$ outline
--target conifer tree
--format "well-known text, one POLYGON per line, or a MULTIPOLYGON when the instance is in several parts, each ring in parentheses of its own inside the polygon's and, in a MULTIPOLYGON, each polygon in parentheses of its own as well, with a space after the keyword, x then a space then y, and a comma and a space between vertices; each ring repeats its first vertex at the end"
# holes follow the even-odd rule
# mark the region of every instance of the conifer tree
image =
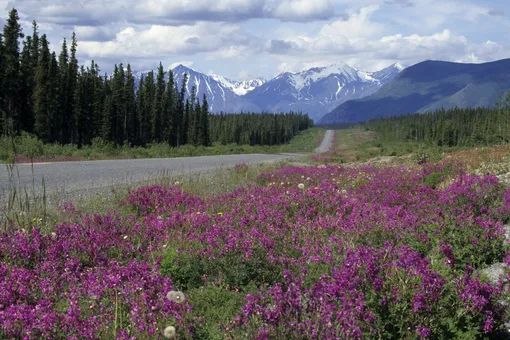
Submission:
POLYGON ((136 144, 141 146, 144 142, 143 138, 144 132, 144 126, 143 128, 144 120, 143 122, 144 117, 143 113, 145 105, 144 100, 144 91, 145 83, 144 76, 142 75, 138 86, 138 90, 136 96, 136 112, 138 124, 138 127, 136 135, 136 144))
MULTIPOLYGON (((8 130, 3 128, 6 127, 7 114, 5 110, 5 104, 4 106, 5 101, 4 80, 4 68, 0 66, 0 135, 6 135, 8 130)), ((4 53, 3 36, 4 35, 0 34, 0 65, 4 65, 4 53)))
POLYGON ((127 67, 126 79, 124 99, 125 100, 126 118, 124 125, 124 131, 126 131, 126 137, 130 144, 136 143, 136 132, 138 129, 138 122, 136 109, 135 86, 135 79, 132 72, 130 64, 128 64, 127 67))
POLYGON ((144 82, 143 95, 143 101, 144 105, 142 109, 142 113, 143 117, 142 124, 143 135, 142 138, 143 144, 149 143, 153 141, 153 137, 151 133, 152 129, 151 122, 151 114, 153 111, 153 107, 155 100, 155 93, 154 72, 150 71, 147 75, 144 82))
POLYGON ((151 133, 152 135, 152 139, 157 142, 161 142, 161 123, 162 123, 161 119, 164 106, 165 82, 165 73, 161 61, 158 68, 158 71, 155 88, 155 92, 154 103, 152 109, 152 115, 151 119, 152 127, 151 133))
POLYGON ((18 132, 19 128, 18 124, 19 116, 20 104, 19 100, 21 83, 20 82, 20 60, 19 39, 24 37, 21 26, 19 23, 19 16, 16 9, 12 9, 9 13, 9 17, 3 31, 3 37, 4 41, 3 48, 3 62, 2 66, 4 74, 3 90, 4 94, 4 108, 6 115, 4 119, 4 130, 8 133, 13 134, 18 132))
POLYGON ((183 118, 185 114, 185 101, 188 78, 188 76, 186 73, 183 77, 179 98, 179 104, 177 109, 175 112, 173 121, 175 125, 175 134, 177 137, 177 146, 187 144, 188 124, 187 120, 183 118))
POLYGON ((119 66, 115 65, 113 78, 112 81, 112 104, 113 108, 112 117, 112 127, 113 139, 117 144, 121 144, 125 141, 124 128, 125 123, 127 120, 127 114, 125 98, 125 75, 124 70, 122 62, 119 66))
POLYGON ((163 108, 162 113, 162 130, 163 140, 170 145, 175 145, 176 141, 174 136, 172 132, 174 122, 173 121, 173 113, 176 109, 175 102, 177 97, 175 91, 174 76, 172 70, 169 70, 169 74, 165 92, 163 108))
POLYGON ((76 57, 77 49, 77 41, 76 36, 74 31, 72 34, 72 39, 70 51, 71 52, 69 60, 68 77, 66 84, 67 84, 67 92, 68 90, 66 108, 63 119, 63 143, 75 143, 76 136, 76 128, 74 108, 75 108, 73 101, 74 101, 74 94, 77 82, 78 72, 79 68, 78 61, 76 57))
MULTIPOLYGON (((57 114, 53 123, 57 130, 57 140, 61 143, 65 143, 63 133, 68 126, 66 123, 67 117, 69 115, 68 111, 69 107, 68 103, 70 99, 69 97, 71 94, 67 87, 69 75, 69 58, 67 44, 65 37, 61 46, 61 50, 58 61, 58 69, 59 89, 58 87, 59 97, 57 114)), ((76 94, 72 93, 73 97, 76 94)))
POLYGON ((103 82, 99 74, 100 72, 99 66, 92 60, 90 69, 92 80, 91 90, 93 95, 92 110, 92 119, 91 128, 92 130, 89 139, 91 140, 95 137, 100 136, 102 122, 102 118, 104 99, 104 93, 103 82))
POLYGON ((23 43, 23 47, 20 58, 20 84, 19 99, 20 103, 19 120, 19 131, 33 132, 34 117, 33 108, 33 93, 35 69, 33 69, 33 64, 31 58, 32 40, 32 36, 27 36, 23 43))
POLYGON ((201 129, 202 137, 201 135, 202 145, 206 146, 210 146, 211 144, 210 138, 209 119, 208 104, 206 95, 204 93, 202 101, 202 107, 200 112, 201 116, 201 129))
POLYGON ((104 82, 103 93, 104 99, 102 111, 101 124, 101 136, 102 140, 107 141, 112 141, 112 121, 113 105, 112 100, 111 81, 105 75, 104 82))
POLYGON ((35 120, 34 127, 34 131, 37 135, 40 138, 44 141, 50 141, 51 135, 51 125, 50 108, 51 102, 48 94, 48 90, 50 86, 50 76, 49 72, 52 62, 47 39, 45 33, 41 37, 41 50, 39 54, 39 59, 36 71, 35 78, 34 107, 35 120))
POLYGON ((51 60, 49 72, 49 87, 47 93, 49 97, 49 111, 48 115, 50 120, 50 129, 51 133, 49 139, 50 142, 58 142, 59 131, 60 129, 55 125, 56 118, 59 114, 59 92, 60 82, 58 64, 56 53, 52 52, 51 56, 51 60))

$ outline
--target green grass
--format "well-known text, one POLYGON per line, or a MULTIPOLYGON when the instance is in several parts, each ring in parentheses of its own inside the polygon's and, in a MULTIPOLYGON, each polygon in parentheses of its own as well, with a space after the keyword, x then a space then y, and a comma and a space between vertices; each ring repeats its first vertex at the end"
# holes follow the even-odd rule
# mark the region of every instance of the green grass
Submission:
POLYGON ((90 145, 79 148, 75 145, 45 144, 32 135, 24 134, 13 139, 5 137, 0 138, 0 163, 54 161, 78 160, 120 159, 151 158, 184 157, 217 155, 262 153, 267 154, 297 152, 311 152, 319 146, 325 131, 319 128, 312 128, 302 132, 286 144, 273 146, 257 146, 230 144, 226 145, 216 144, 210 147, 185 145, 180 147, 172 147, 164 143, 152 144, 145 147, 131 147, 127 145, 119 146, 97 139, 90 145))
POLYGON ((345 162, 361 161, 362 162, 379 157, 387 156, 402 157, 406 156, 413 162, 421 163, 431 161, 438 161, 442 159, 445 153, 450 153, 467 149, 466 147, 447 147, 431 145, 409 141, 399 141, 385 140, 378 138, 373 132, 356 129, 346 129, 344 130, 335 130, 336 136, 332 154, 333 160, 345 162))

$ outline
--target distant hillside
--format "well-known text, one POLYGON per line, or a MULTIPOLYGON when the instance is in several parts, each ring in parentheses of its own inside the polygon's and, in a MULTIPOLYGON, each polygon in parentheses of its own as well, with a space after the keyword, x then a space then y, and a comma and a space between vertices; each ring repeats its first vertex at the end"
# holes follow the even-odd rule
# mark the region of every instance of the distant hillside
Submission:
POLYGON ((510 89, 510 58, 493 62, 480 64, 467 64, 439 61, 425 61, 405 69, 392 80, 373 94, 364 98, 345 102, 321 119, 318 124, 337 124, 358 122, 380 117, 396 116, 409 113, 418 113, 434 111, 441 108, 466 107, 488 107, 493 106, 500 96, 510 89))

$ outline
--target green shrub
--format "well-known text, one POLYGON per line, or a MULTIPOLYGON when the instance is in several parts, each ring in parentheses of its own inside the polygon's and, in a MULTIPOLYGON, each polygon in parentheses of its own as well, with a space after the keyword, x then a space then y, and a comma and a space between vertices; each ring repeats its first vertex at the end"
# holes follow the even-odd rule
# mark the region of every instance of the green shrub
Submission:
POLYGON ((445 174, 441 172, 439 173, 432 173, 424 177, 423 182, 426 185, 434 189, 436 189, 439 184, 444 180, 445 176, 445 174))
POLYGON ((23 132, 20 136, 16 138, 16 153, 22 155, 26 156, 32 160, 37 157, 40 157, 44 155, 44 143, 40 140, 34 135, 23 132))
POLYGON ((245 286, 252 283, 257 285, 266 284, 272 284, 282 280, 283 267, 268 261, 266 252, 260 249, 255 249, 252 256, 248 259, 245 259, 245 254, 235 253, 225 254, 217 259, 210 259, 204 256, 193 254, 178 253, 176 249, 169 249, 165 254, 161 264, 161 273, 166 276, 171 277, 174 283, 181 289, 185 290, 199 287, 204 285, 204 279, 210 282, 220 280, 229 286, 240 287, 245 286))

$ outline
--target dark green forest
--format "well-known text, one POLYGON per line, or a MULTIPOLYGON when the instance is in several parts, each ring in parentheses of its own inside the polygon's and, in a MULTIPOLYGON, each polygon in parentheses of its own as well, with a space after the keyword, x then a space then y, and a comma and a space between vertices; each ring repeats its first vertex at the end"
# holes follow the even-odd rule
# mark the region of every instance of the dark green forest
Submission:
POLYGON ((143 146, 150 143, 168 143, 171 147, 189 144, 209 146, 213 143, 238 143, 254 145, 273 145, 287 142, 298 133, 314 125, 308 116, 296 113, 282 114, 222 114, 217 116, 209 114, 207 97, 197 98, 194 88, 188 96, 186 90, 186 77, 182 84, 177 84, 170 69, 167 78, 161 62, 156 72, 150 71, 137 86, 130 65, 116 64, 112 74, 102 74, 98 66, 93 60, 89 66, 80 66, 76 56, 78 44, 74 32, 69 47, 65 38, 58 54, 50 51, 50 44, 45 34, 40 34, 34 20, 31 35, 24 35, 16 9, 12 9, 0 38, 0 134, 4 136, 16 136, 23 132, 34 134, 45 143, 73 144, 80 146, 90 144, 95 138, 121 145, 143 146))
POLYGON ((493 108, 456 108, 423 114, 418 113, 401 116, 371 120, 357 125, 358 128, 376 132, 378 139, 396 141, 409 141, 447 147, 462 146, 494 145, 495 144, 506 143, 510 142, 510 92, 504 95, 493 108))

